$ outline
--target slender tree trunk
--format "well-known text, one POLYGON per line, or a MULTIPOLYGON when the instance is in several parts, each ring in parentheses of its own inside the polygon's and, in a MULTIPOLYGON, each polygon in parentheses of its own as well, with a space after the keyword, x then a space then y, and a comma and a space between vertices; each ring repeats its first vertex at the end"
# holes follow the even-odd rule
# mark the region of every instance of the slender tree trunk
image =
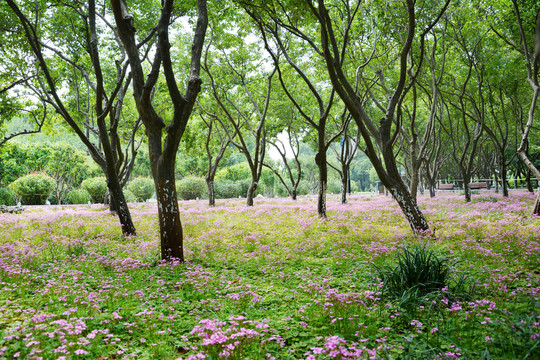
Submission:
POLYGON ((256 190, 258 185, 257 181, 253 180, 252 181, 248 189, 247 194, 246 205, 249 206, 253 206, 254 204, 254 194, 256 190))
POLYGON ((348 179, 348 175, 347 177, 348 171, 348 167, 346 166, 342 166, 341 186, 341 197, 340 201, 342 205, 347 203, 347 197, 348 179))
POLYGON ((215 205, 215 194, 214 183, 214 179, 213 177, 211 178, 207 178, 206 181, 208 189, 209 205, 210 207, 214 207, 215 205))
POLYGON ((463 174, 463 184, 465 196, 465 201, 467 202, 471 202, 471 191, 469 187, 470 181, 470 175, 466 172, 465 171, 461 174, 463 174))
POLYGON ((315 157, 315 161, 318 167, 319 173, 319 182, 318 197, 317 210, 320 217, 325 218, 327 217, 326 208, 327 179, 326 154, 324 145, 319 147, 319 151, 315 157))
POLYGON ((501 167, 500 165, 501 171, 501 175, 500 175, 502 183, 502 187, 503 197, 508 197, 509 195, 508 186, 506 177, 507 169, 506 163, 503 157, 501 160, 501 167))
POLYGON ((496 171, 495 170, 493 176, 494 174, 495 190, 494 188, 495 192, 495 193, 499 193, 499 179, 498 175, 496 171))
POLYGON ((528 170, 526 174, 526 183, 528 191, 528 192, 533 193, 534 191, 532 184, 531 178, 531 174, 532 175, 530 170, 528 170))
POLYGON ((419 169, 414 165, 413 164, 410 182, 410 192, 412 197, 416 199, 418 190, 419 178, 418 173, 419 169))

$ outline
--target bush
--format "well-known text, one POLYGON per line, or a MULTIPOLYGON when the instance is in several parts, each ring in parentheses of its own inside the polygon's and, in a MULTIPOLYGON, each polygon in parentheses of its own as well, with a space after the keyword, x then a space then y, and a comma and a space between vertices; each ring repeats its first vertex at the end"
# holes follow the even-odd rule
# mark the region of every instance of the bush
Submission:
POLYGON ((103 203, 107 189, 107 185, 105 177, 96 177, 94 178, 85 179, 81 184, 81 188, 85 190, 89 193, 91 197, 91 201, 94 203, 103 203))
POLYGON ((221 181, 216 181, 214 184, 214 189, 216 198, 221 199, 237 198, 238 196, 242 196, 242 188, 239 182, 235 182, 228 180, 223 180, 221 181))
POLYGON ((341 180, 339 179, 332 179, 327 182, 327 193, 332 194, 340 194, 341 192, 341 180))
POLYGON ((68 191, 67 198, 70 204, 87 204, 91 199, 89 192, 84 189, 74 189, 69 192, 68 191))
MULTIPOLYGON (((134 196, 136 201, 145 201, 149 199, 154 195, 155 189, 154 181, 152 179, 144 177, 137 177, 128 184, 128 189, 134 196)), ((126 195, 125 191, 123 195, 126 195)))
POLYGON ((20 178, 10 184, 10 188, 21 200, 22 204, 27 205, 43 205, 51 194, 56 184, 53 178, 47 175, 38 173, 34 173, 20 178))
POLYGON ((185 200, 189 200, 203 197, 203 196, 207 190, 207 186, 206 182, 203 178, 192 176, 186 176, 176 184, 176 188, 177 194, 179 198, 185 200))
POLYGON ((12 206, 16 205, 16 195, 14 192, 7 188, 0 188, 0 205, 12 206))
MULTIPOLYGON (((123 190, 124 196, 127 203, 134 203, 139 201, 137 197, 133 192, 128 189, 124 189, 126 190, 123 190)), ((144 201, 146 201, 145 199, 144 201)))

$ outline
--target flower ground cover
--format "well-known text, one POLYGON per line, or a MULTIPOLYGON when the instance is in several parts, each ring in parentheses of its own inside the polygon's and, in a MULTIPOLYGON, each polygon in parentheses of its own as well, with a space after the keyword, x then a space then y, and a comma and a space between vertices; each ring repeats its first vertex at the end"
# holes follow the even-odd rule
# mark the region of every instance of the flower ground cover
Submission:
POLYGON ((468 205, 459 195, 446 195, 418 200, 434 231, 424 236, 413 236, 401 212, 391 199, 380 195, 355 195, 343 206, 334 197, 329 200, 328 221, 317 218, 315 199, 304 198, 296 202, 285 199, 262 199, 252 208, 245 208, 242 200, 219 200, 215 208, 208 208, 204 200, 181 202, 187 263, 160 263, 156 205, 132 204, 132 212, 138 231, 137 237, 123 238, 117 219, 101 206, 28 208, 23 214, 0 214, 0 359, 269 359, 394 359, 475 358, 512 359, 540 358, 540 256, 540 220, 528 215, 535 197, 529 194, 513 194, 507 199, 488 193, 476 195, 468 205), (414 310, 404 309, 381 294, 383 284, 374 270, 379 264, 392 263, 401 245, 425 244, 447 260, 454 274, 463 274, 477 288, 470 298, 456 298, 442 291, 420 298, 414 310))

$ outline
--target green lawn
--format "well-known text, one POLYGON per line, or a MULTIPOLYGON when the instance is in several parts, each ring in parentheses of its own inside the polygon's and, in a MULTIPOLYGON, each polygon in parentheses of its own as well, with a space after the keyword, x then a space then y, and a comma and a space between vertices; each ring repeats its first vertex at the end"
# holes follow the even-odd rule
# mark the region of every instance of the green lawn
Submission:
POLYGON ((122 237, 118 220, 102 206, 28 208, 23 214, 0 214, 0 359, 216 359, 220 358, 239 359, 420 359, 449 358, 534 359, 540 357, 540 306, 538 296, 540 285, 540 220, 530 216, 534 195, 513 193, 509 199, 487 193, 473 196, 473 202, 467 205, 461 196, 444 194, 433 199, 421 197, 419 201, 433 231, 423 236, 414 236, 396 204, 388 197, 377 195, 357 195, 341 206, 336 195, 329 196, 328 221, 317 218, 315 199, 257 199, 254 207, 246 208, 241 200, 218 200, 216 208, 209 208, 204 200, 181 203, 181 216, 184 226, 186 263, 164 263, 159 261, 157 207, 149 204, 134 204, 130 207, 139 235, 131 238, 122 237), (450 268, 449 287, 406 300, 389 297, 376 269, 394 265, 402 246, 425 245, 450 268), (463 280, 461 291, 456 290, 459 279, 463 280))

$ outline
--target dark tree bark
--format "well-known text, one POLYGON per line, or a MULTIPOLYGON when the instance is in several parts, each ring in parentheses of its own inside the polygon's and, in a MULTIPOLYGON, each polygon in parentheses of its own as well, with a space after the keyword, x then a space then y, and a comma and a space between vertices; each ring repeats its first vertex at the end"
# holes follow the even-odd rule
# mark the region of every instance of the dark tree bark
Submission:
POLYGON ((125 0, 111 0, 113 12, 119 35, 128 56, 133 80, 133 89, 135 101, 139 115, 145 127, 148 140, 150 163, 155 185, 160 229, 162 259, 174 259, 184 260, 183 247, 183 234, 175 185, 175 160, 180 141, 185 130, 202 83, 200 76, 200 62, 208 20, 206 0, 197 0, 198 17, 192 44, 190 72, 185 94, 181 94, 176 81, 170 52, 169 31, 174 2, 173 0, 163 0, 161 12, 157 26, 158 42, 150 73, 145 76, 135 37, 134 19, 128 10, 125 0), (156 111, 151 100, 152 92, 157 82, 161 65, 164 74, 173 109, 172 119, 167 126, 156 111))
MULTIPOLYGON (((41 41, 38 36, 39 32, 23 13, 13 0, 6 1, 18 18, 23 28, 32 50, 43 73, 44 80, 38 79, 41 86, 41 92, 37 89, 33 90, 43 101, 52 105, 79 137, 87 147, 92 158, 103 170, 107 178, 108 189, 114 199, 112 208, 118 214, 122 227, 123 235, 135 235, 136 231, 119 181, 112 149, 105 120, 109 116, 115 99, 122 88, 127 67, 119 68, 120 73, 112 93, 107 96, 105 89, 98 48, 98 43, 96 23, 96 11, 95 0, 90 0, 88 4, 88 16, 84 18, 87 27, 88 35, 86 39, 87 50, 91 58, 92 66, 96 79, 94 86, 95 100, 95 107, 98 129, 98 134, 102 147, 103 152, 94 145, 80 128, 70 113, 66 108, 57 91, 55 81, 50 73, 48 65, 43 56, 42 48, 53 49, 41 41)), ((84 69, 58 52, 53 50, 60 57, 84 73, 84 69)))
MULTIPOLYGON (((540 180, 540 171, 529 158, 527 151, 528 136, 533 124, 536 107, 540 93, 540 86, 538 80, 538 73, 540 65, 540 16, 537 16, 536 22, 535 41, 535 47, 534 51, 528 50, 526 34, 523 27, 523 23, 519 7, 517 0, 512 0, 514 7, 516 18, 520 33, 521 44, 522 48, 517 50, 524 55, 526 61, 527 75, 527 79, 532 89, 533 93, 531 99, 531 103, 528 114, 528 119, 522 132, 522 136, 520 144, 517 150, 519 156, 534 175, 539 182, 540 180)), ((534 205, 533 212, 534 215, 540 215, 540 192, 534 205)))
MULTIPOLYGON (((419 68, 411 81, 407 85, 407 59, 411 51, 416 29, 416 22, 414 1, 410 0, 406 1, 408 16, 408 22, 406 26, 406 37, 399 56, 399 81, 395 84, 393 92, 389 93, 388 101, 384 110, 385 115, 376 125, 364 106, 364 101, 358 94, 357 87, 352 85, 343 68, 352 24, 358 14, 360 3, 351 8, 345 9, 346 15, 340 19, 345 22, 340 30, 343 39, 340 46, 333 22, 324 0, 318 0, 316 6, 314 1, 309 1, 308 4, 312 12, 316 17, 321 29, 321 41, 323 53, 330 79, 335 89, 354 119, 365 142, 366 146, 364 151, 371 161, 381 181, 394 197, 408 220, 413 232, 428 230, 429 226, 415 200, 404 183, 398 169, 394 152, 394 145, 397 135, 397 131, 391 132, 395 119, 396 106, 400 103, 402 96, 413 83, 419 68)), ((437 18, 423 31, 421 38, 430 31, 440 18, 448 5, 448 1, 440 12, 437 18)), ((369 63, 370 57, 362 67, 369 63)))

